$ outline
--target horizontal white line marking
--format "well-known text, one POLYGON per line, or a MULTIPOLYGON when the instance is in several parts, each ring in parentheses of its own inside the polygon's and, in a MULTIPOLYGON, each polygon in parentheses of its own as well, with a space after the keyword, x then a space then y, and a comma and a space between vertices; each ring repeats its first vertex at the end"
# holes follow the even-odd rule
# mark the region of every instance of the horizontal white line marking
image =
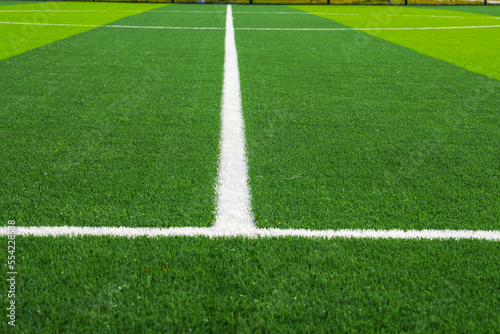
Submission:
MULTIPOLYGON (((497 17, 486 15, 480 17, 474 16, 457 16, 435 15, 427 15, 395 14, 383 14, 372 13, 368 14, 360 13, 327 13, 301 12, 272 12, 240 11, 236 11, 232 14, 266 14, 289 15, 321 15, 344 16, 379 16, 384 17, 388 16, 397 17, 411 17, 434 18, 445 18, 468 19, 500 19, 500 17, 497 17)), ((142 13, 146 14, 165 13, 178 13, 182 14, 184 13, 189 14, 193 13, 204 14, 226 14, 222 11, 200 11, 154 10, 155 9, 147 11, 129 10, 0 10, 0 13, 36 13, 40 12, 51 13, 119 13, 142 13)))
MULTIPOLYGON (((222 11, 184 11, 166 10, 162 10, 164 11, 158 10, 152 10, 144 13, 184 13, 189 14, 193 13, 200 14, 208 13, 215 14, 226 14, 226 12, 222 11)), ((491 0, 487 0, 489 1, 491 0)))
MULTIPOLYGON (((500 28, 500 25, 486 25, 484 26, 469 26, 447 27, 408 27, 386 28, 381 27, 379 28, 234 28, 234 30, 261 31, 357 31, 397 30, 438 30, 461 29, 499 28, 500 28)), ((135 26, 113 25, 94 25, 72 24, 50 23, 15 22, 0 22, 0 24, 29 25, 52 26, 79 27, 92 27, 138 29, 159 29, 182 30, 224 30, 224 27, 180 27, 158 26, 135 26)))
POLYGON ((153 9, 148 11, 128 10, 0 10, 0 13, 60 13, 214 13, 225 14, 225 12, 219 11, 167 11, 163 10, 163 11, 153 9))
POLYGON ((382 27, 378 28, 235 28, 235 30, 258 30, 281 31, 356 31, 368 31, 391 30, 438 30, 461 29, 468 29, 491 28, 500 28, 500 25, 490 25, 486 26, 470 26, 448 27, 404 27, 386 28, 382 27))
MULTIPOLYGON (((316 238, 328 238, 385 239, 426 239, 430 240, 441 239, 472 239, 479 240, 500 241, 500 231, 472 230, 435 230, 431 229, 421 230, 377 230, 371 229, 363 230, 359 229, 321 230, 291 229, 279 229, 275 228, 267 229, 254 229, 236 233, 232 231, 212 227, 208 228, 194 227, 155 228, 109 227, 46 226, 32 227, 15 226, 16 234, 22 236, 55 237, 98 236, 126 237, 131 238, 143 236, 148 237, 203 236, 212 238, 217 237, 293 237, 316 238)), ((6 236, 12 233, 12 227, 0 227, 0 236, 6 236)))
POLYGON ((344 16, 377 16, 384 17, 388 16, 401 17, 412 17, 435 18, 451 18, 464 19, 468 18, 473 19, 482 19, 486 18, 491 19, 500 19, 500 17, 497 17, 485 15, 480 17, 476 16, 450 16, 442 15, 444 16, 436 15, 423 15, 399 14, 367 13, 329 13, 303 12, 253 12, 235 11, 234 14, 263 14, 296 15, 321 15, 344 16))
POLYGON ((431 240, 436 239, 476 239, 483 240, 500 241, 500 231, 468 230, 434 230, 430 229, 424 230, 376 230, 372 229, 362 230, 359 229, 355 230, 348 229, 336 230, 317 230, 295 229, 275 229, 260 229, 258 235, 262 237, 270 237, 291 236, 311 238, 336 238, 340 237, 347 238, 360 238, 383 239, 427 239, 431 240))
POLYGON ((119 13, 120 12, 125 12, 140 13, 144 11, 130 10, 0 10, 1 13, 94 13, 98 12, 102 13, 115 12, 119 13))
POLYGON ((185 30, 224 30, 224 27, 179 27, 157 26, 135 26, 113 25, 95 25, 73 24, 51 23, 42 23, 20 22, 0 22, 0 24, 30 25, 51 26, 76 27, 89 27, 118 28, 141 29, 167 29, 178 30, 176 29, 185 30))

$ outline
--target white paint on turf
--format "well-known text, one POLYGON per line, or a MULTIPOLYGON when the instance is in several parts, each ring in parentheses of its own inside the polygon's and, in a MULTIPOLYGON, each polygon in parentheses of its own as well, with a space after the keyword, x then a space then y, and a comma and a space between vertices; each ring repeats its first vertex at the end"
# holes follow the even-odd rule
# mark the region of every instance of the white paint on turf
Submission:
POLYGON ((214 228, 222 233, 251 235, 256 232, 250 205, 250 193, 248 183, 248 171, 245 144, 244 125, 242 113, 239 71, 231 5, 227 5, 226 18, 225 53, 223 90, 222 99, 220 153, 219 158, 218 178, 216 188, 216 214, 214 228))
POLYGON ((75 27, 87 27, 96 28, 100 27, 105 28, 117 28, 140 29, 155 29, 186 30, 222 30, 226 28, 222 27, 186 27, 164 26, 138 26, 116 25, 97 25, 75 24, 54 23, 20 22, 0 22, 0 24, 26 25, 47 26, 75 27))
POLYGON ((268 30, 269 31, 356 31, 372 31, 395 30, 442 30, 465 29, 469 29, 492 28, 500 28, 500 25, 484 25, 482 26, 461 26, 447 27, 449 26, 441 27, 396 27, 392 28, 388 27, 360 28, 321 28, 237 28, 237 30, 247 30, 251 31, 253 30, 264 31, 268 30))
POLYGON ((477 16, 462 16, 440 15, 436 15, 400 14, 378 13, 333 13, 311 12, 273 12, 264 12, 238 11, 234 14, 264 14, 293 15, 320 15, 343 16, 359 16, 380 17, 384 17, 388 16, 395 17, 411 17, 434 18, 446 18, 469 19, 500 19, 500 17, 488 16, 489 15, 477 16))
MULTIPOLYGON (((211 238, 220 237, 235 237, 239 236, 248 237, 272 237, 276 238, 283 237, 324 238, 326 239, 339 238, 370 239, 419 239, 438 240, 453 239, 457 240, 466 239, 500 241, 500 231, 472 230, 434 230, 430 229, 424 230, 353 230, 349 229, 335 230, 278 229, 260 229, 254 228, 248 234, 247 231, 239 232, 231 229, 188 227, 158 228, 122 227, 87 227, 65 226, 52 226, 28 227, 16 226, 16 235, 25 236, 48 237, 104 236, 133 238, 138 237, 167 237, 186 236, 190 237, 203 236, 211 238)), ((10 227, 0 227, 0 236, 6 236, 13 232, 10 227)))
MULTIPOLYGON (((484 25, 480 26, 455 26, 447 27, 449 26, 441 27, 400 27, 390 28, 391 27, 368 28, 289 28, 234 28, 234 30, 261 31, 357 31, 367 31, 390 30, 442 30, 465 29, 475 29, 496 28, 500 28, 500 25, 484 25)), ((179 30, 223 30, 223 27, 186 27, 164 26, 144 26, 110 25, 95 25, 73 24, 54 23, 20 22, 0 22, 0 24, 25 25, 48 26, 74 27, 111 28, 134 29, 156 29, 179 30)))
MULTIPOLYGON (((378 14, 374 13, 320 13, 300 11, 279 12, 237 11, 233 14, 258 14, 293 15, 319 15, 342 16, 377 16, 384 17, 388 16, 393 17, 411 17, 434 18, 445 18, 468 19, 487 19, 498 20, 500 17, 486 15, 480 16, 463 16, 441 15, 429 15, 407 14, 398 14, 382 13, 378 14)), ((166 10, 157 10, 155 9, 146 11, 130 10, 45 10, 0 10, 0 13, 109 13, 132 13, 155 14, 159 13, 194 14, 222 14, 225 12, 219 11, 188 11, 166 10)))
POLYGON ((153 9, 148 11, 130 10, 45 10, 0 10, 0 13, 44 13, 109 13, 107 12, 114 13, 145 13, 143 14, 150 13, 187 13, 185 14, 199 13, 203 14, 208 13, 212 13, 223 14, 226 12, 220 11, 177 11, 171 10, 173 11, 157 10, 153 9))
POLYGON ((335 230, 317 230, 295 229, 260 229, 258 235, 262 237, 280 237, 291 236, 311 238, 325 238, 329 239, 334 238, 359 238, 382 239, 457 239, 478 239, 496 241, 500 241, 500 231, 468 230, 434 230, 430 229, 424 230, 375 230, 371 229, 363 230, 353 230, 349 229, 335 230))

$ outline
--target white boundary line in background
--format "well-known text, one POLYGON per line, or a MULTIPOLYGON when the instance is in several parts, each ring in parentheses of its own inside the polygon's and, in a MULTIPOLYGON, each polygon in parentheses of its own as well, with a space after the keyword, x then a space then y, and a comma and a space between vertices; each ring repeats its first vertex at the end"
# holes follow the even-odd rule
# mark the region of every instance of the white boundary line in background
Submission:
POLYGON ((21 22, 0 22, 0 24, 28 25, 49 26, 75 27, 87 27, 96 28, 100 27, 105 28, 118 28, 141 29, 168 29, 175 30, 179 29, 186 30, 224 30, 224 27, 179 27, 157 26, 136 26, 114 25, 96 25, 74 24, 53 23, 21 22))
MULTIPOLYGON (((447 27, 409 27, 387 28, 379 27, 381 28, 234 28, 234 30, 259 31, 367 31, 390 30, 439 30, 462 29, 498 28, 500 28, 500 25, 487 25, 485 26, 469 26, 447 27)), ((91 27, 96 28, 100 27, 105 28, 117 28, 140 29, 157 29, 180 30, 224 30, 224 27, 180 27, 158 26, 135 26, 113 25, 94 25, 72 24, 41 23, 23 22, 0 22, 0 24, 28 25, 49 26, 81 27, 91 27)))
POLYGON ((222 11, 167 11, 163 10, 163 11, 152 9, 147 11, 129 10, 0 10, 0 13, 60 13, 103 13, 189 13, 187 14, 196 13, 211 13, 226 14, 222 11))
POLYGON ((446 18, 469 19, 485 19, 483 18, 492 19, 500 19, 500 17, 491 16, 486 14, 480 17, 478 16, 451 16, 441 15, 443 16, 435 15, 424 15, 398 14, 376 13, 377 12, 369 13, 333 13, 301 12, 250 12, 238 11, 233 14, 278 14, 283 15, 281 14, 300 15, 321 15, 344 16, 369 16, 384 17, 388 16, 403 17, 412 17, 435 18, 446 18))
POLYGON ((259 30, 282 31, 371 31, 394 30, 438 30, 461 29, 467 29, 490 28, 500 28, 500 25, 488 25, 484 26, 469 26, 447 27, 398 27, 390 28, 392 27, 364 28, 354 28, 350 27, 346 28, 234 28, 237 30, 259 30))
MULTIPOLYGON (((266 14, 289 15, 321 15, 344 16, 377 16, 384 17, 388 16, 399 17, 413 17, 436 18, 446 18, 469 19, 500 19, 500 17, 485 15, 480 17, 478 16, 467 16, 425 15, 397 14, 375 13, 364 14, 360 13, 328 13, 302 12, 269 12, 237 11, 233 14, 266 14)), ((122 10, 0 10, 0 13, 36 13, 40 12, 45 13, 59 13, 57 12, 66 13, 92 13, 96 12, 125 13, 141 13, 148 14, 162 13, 211 14, 225 14, 221 11, 179 11, 157 10, 153 9, 148 11, 122 10)))
MULTIPOLYGON (((134 238, 139 237, 176 237, 180 236, 193 237, 202 236, 211 238, 222 237, 261 237, 265 238, 272 237, 290 237, 323 238, 327 239, 338 238, 371 239, 413 239, 440 240, 453 239, 457 240, 466 239, 500 241, 500 231, 470 230, 435 230, 431 229, 421 230, 379 230, 369 229, 363 230, 359 229, 321 230, 291 229, 280 229, 276 228, 266 229, 255 228, 241 233, 235 233, 231 231, 226 231, 213 227, 174 227, 170 228, 112 227, 87 227, 65 226, 33 226, 29 227, 15 226, 16 235, 25 236, 48 237, 104 236, 134 238)), ((6 236, 13 231, 11 227, 3 226, 0 230, 0 236, 6 236)))
POLYGON ((255 228, 254 221, 251 211, 250 191, 248 184, 248 170, 245 146, 244 124, 242 112, 239 71, 231 5, 227 5, 226 18, 225 53, 224 68, 224 76, 222 98, 221 125, 220 153, 219 157, 218 178, 216 188, 216 213, 214 229, 223 233, 240 234, 254 233, 255 228))

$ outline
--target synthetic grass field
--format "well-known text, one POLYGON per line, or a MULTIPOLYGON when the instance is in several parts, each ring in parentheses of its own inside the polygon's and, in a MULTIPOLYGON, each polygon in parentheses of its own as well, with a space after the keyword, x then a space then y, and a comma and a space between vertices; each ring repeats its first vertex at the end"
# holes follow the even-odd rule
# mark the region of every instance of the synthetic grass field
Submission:
POLYGON ((500 205, 500 14, 497 7, 397 7, 182 5, 105 3, 36 3, 0 2, 0 136, 2 141, 0 179, 1 254, 5 272, 0 284, 4 314, 0 332, 277 332, 500 332, 500 205), (17 226, 14 251, 8 245, 9 224, 17 226), (15 328, 9 319, 11 301, 15 301, 15 328), (10 277, 15 276, 15 298, 9 295, 12 290, 10 277), (238 133, 238 112, 245 124, 238 133), (238 182, 249 186, 244 192, 238 182))

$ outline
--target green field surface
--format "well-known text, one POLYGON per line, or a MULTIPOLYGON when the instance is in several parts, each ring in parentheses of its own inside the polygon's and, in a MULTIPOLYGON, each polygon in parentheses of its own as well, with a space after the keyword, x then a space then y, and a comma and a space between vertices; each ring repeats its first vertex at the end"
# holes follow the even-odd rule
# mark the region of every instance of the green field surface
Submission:
POLYGON ((447 10, 454 11, 459 11, 488 15, 500 16, 500 6, 448 6, 443 9, 447 10))
MULTIPOLYGON (((500 241, 465 239, 457 240, 270 237, 114 237, 104 235, 71 237, 27 236, 36 226, 129 227, 209 227, 214 222, 225 54, 226 5, 172 5, 155 8, 142 4, 56 3, 91 10, 112 6, 95 12, 58 13, 52 22, 113 24, 130 28, 99 27, 79 32, 70 27, 39 30, 40 46, 29 40, 30 49, 0 60, 0 233, 0 258, 3 264, 0 333, 496 333, 500 331, 499 309, 500 241), (15 302, 15 328, 8 324, 11 301, 15 302), (153 27, 210 27, 218 29, 157 29, 153 27), (15 237, 6 231, 14 219, 19 233, 15 237), (12 289, 10 278, 15 275, 15 297, 8 296, 12 289)), ((357 15, 349 25, 285 6, 232 6, 239 66, 252 211, 258 228, 343 229, 462 229, 499 231, 500 159, 500 81, 393 42, 348 28, 368 13, 366 7, 331 7, 357 15), (238 28, 273 28, 277 30, 242 30, 238 28), (314 28, 347 30, 278 30, 314 28)), ((1 21, 26 19, 20 14, 0 13, 1 21)), ((408 23, 425 25, 426 18, 409 18, 408 23)), ((435 9, 420 9, 418 13, 441 12, 435 9)))
MULTIPOLYGON (((36 1, 2 1, 0 0, 0 6, 7 6, 14 5, 27 4, 40 3, 36 1)), ((4 10, 3 8, 2 10, 4 10)))
MULTIPOLYGON (((26 333, 128 332, 139 333, 236 333, 265 332, 269 333, 376 332, 465 332, 484 333, 495 332, 500 328, 498 284, 500 248, 496 242, 481 241, 365 240, 249 239, 166 238, 154 239, 143 238, 129 239, 102 237, 65 238, 29 238, 17 238, 16 329, 26 333)), ((0 324, 0 331, 6 334, 8 326, 4 317, 0 324)), ((8 291, 7 281, 0 280, 0 291, 8 291)), ((7 258, 6 246, 0 248, 1 258, 7 258)), ((0 242, 5 246, 8 240, 3 237, 0 242)))
MULTIPOLYGON (((500 210, 497 204, 500 186, 499 156, 500 128, 498 101, 500 82, 358 31, 237 31, 236 36, 239 54, 243 107, 246 127, 252 208, 259 227, 326 229, 352 228, 399 229, 498 229, 500 210), (356 49, 357 40, 365 43, 367 49, 356 49)), ((312 17, 301 15, 262 15, 238 14, 235 9, 235 27, 291 27, 318 27, 343 28, 341 24, 319 17, 315 26, 312 17)))
POLYGON ((343 6, 333 7, 295 6, 295 8, 310 12, 354 28, 403 28, 441 27, 492 26, 499 26, 495 28, 469 29, 415 30, 382 30, 366 31, 366 33, 406 47, 435 58, 444 60, 472 71, 500 80, 500 24, 500 20, 495 16, 464 12, 457 16, 457 12, 444 9, 429 9, 397 7, 377 7, 363 6, 355 7, 343 6))
POLYGON ((161 7, 166 5, 150 4, 141 4, 137 5, 129 4, 97 3, 62 2, 39 2, 41 3, 7 6, 3 6, 2 11, 12 10, 31 11, 36 12, 0 12, 0 22, 14 22, 35 23, 40 25, 0 24, 0 60, 60 40, 95 28, 94 25, 103 25, 131 15, 161 7), (60 24, 83 25, 81 26, 52 26, 46 24, 60 24), (99 11, 97 15, 95 11, 99 11))
MULTIPOLYGON (((154 227, 183 226, 210 226, 214 218, 214 192, 217 167, 224 54, 224 30, 183 31, 175 30, 98 28, 1 61, 0 88, 0 117, 4 120, 0 126, 0 138, 4 144, 1 154, 0 188, 1 224, 5 225, 8 219, 15 219, 19 225, 131 226, 154 227)), ((170 25, 172 16, 165 13, 131 17, 114 22, 120 25, 170 25)), ((185 21, 203 20, 208 24, 223 26, 224 15, 196 14, 182 16, 185 21)))

